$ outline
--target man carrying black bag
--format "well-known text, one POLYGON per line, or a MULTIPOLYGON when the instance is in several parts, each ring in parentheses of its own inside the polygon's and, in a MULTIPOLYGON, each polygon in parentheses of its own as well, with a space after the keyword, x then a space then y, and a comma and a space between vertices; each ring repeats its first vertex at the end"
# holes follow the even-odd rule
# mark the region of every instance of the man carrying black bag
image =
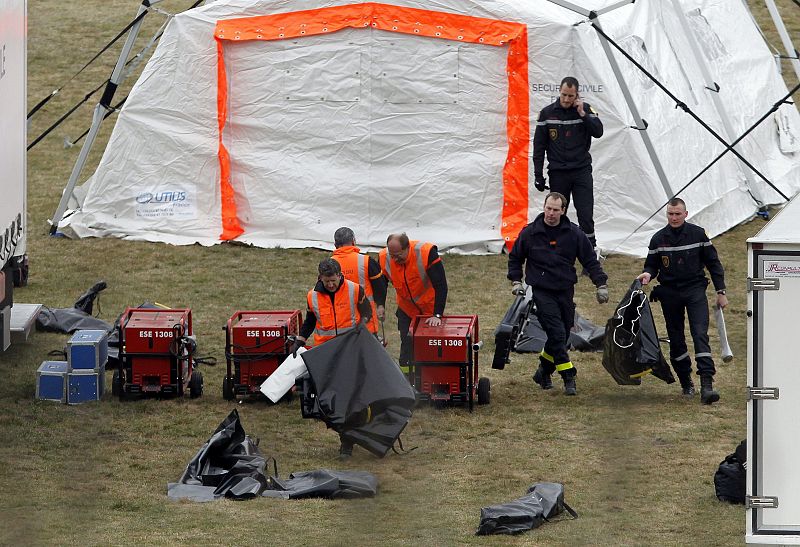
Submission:
POLYGON ((651 292, 651 301, 660 301, 670 342, 670 358, 672 366, 678 376, 684 395, 691 398, 696 392, 691 376, 692 366, 684 334, 684 321, 687 314, 695 352, 697 371, 701 381, 701 403, 711 404, 719 400, 720 394, 712 388, 715 368, 708 339, 709 314, 706 290, 708 283, 704 269, 708 269, 717 294, 716 303, 721 310, 728 305, 725 287, 724 270, 713 245, 702 228, 685 221, 688 214, 685 203, 681 198, 672 198, 667 207, 668 225, 660 230, 652 237, 643 272, 637 278, 645 286, 656 276, 661 284, 651 292))
POLYGON ((567 343, 570 331, 574 323, 574 287, 577 282, 577 274, 574 266, 576 258, 584 266, 596 288, 596 298, 599 303, 608 303, 607 275, 598 261, 588 237, 579 227, 569 221, 565 214, 567 199, 559 192, 551 192, 545 199, 543 212, 521 231, 509 255, 507 278, 512 281, 512 291, 515 295, 524 292, 522 284, 523 266, 526 283, 531 286, 538 319, 547 336, 547 340, 540 355, 540 363, 533 380, 544 390, 552 388, 551 374, 557 371, 563 378, 565 395, 572 396, 577 394, 575 377, 576 370, 567 352, 567 343))

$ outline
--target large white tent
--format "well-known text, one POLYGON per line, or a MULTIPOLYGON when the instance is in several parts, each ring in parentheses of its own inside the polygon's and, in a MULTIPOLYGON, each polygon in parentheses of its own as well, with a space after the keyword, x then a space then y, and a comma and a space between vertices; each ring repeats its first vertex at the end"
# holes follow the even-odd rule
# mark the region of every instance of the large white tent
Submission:
MULTIPOLYGON (((596 233, 602 249, 638 255, 644 253, 651 234, 666 222, 662 213, 631 233, 726 148, 613 47, 617 73, 604 50, 601 38, 584 16, 545 0, 399 0, 386 4, 306 0, 220 0, 175 16, 125 104, 96 172, 77 190, 75 210, 58 225, 61 232, 78 237, 106 236, 184 244, 213 244, 229 239, 266 247, 331 247, 333 231, 344 224, 353 228, 362 248, 380 248, 390 232, 402 231, 460 253, 497 253, 540 211, 542 195, 533 188, 532 135, 539 109, 556 99, 559 79, 570 74, 580 79, 582 97, 599 112, 606 134, 593 143, 596 233), (647 122, 646 134, 658 159, 648 153, 636 113, 647 122)), ((650 0, 620 7, 598 18, 605 32, 728 142, 745 131, 787 92, 775 63, 744 3, 731 0, 650 0), (709 90, 708 75, 720 90, 709 90), (733 136, 725 132, 726 113, 733 136)), ((692 219, 714 236, 751 217, 759 206, 785 200, 728 153, 683 193, 692 219)), ((740 143, 737 150, 788 197, 800 191, 800 117, 794 105, 784 104, 740 143)), ((599 9, 612 2, 581 0, 582 8, 599 9)))

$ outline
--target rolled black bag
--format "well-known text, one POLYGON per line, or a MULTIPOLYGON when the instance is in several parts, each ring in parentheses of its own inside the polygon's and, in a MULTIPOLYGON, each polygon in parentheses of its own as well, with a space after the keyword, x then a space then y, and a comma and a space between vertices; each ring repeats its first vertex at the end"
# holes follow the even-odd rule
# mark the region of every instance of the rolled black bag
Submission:
POLYGON ((475 535, 504 534, 508 535, 517 534, 539 527, 542 523, 549 520, 565 511, 575 518, 579 516, 564 500, 564 489, 561 483, 537 483, 529 487, 526 495, 513 501, 505 503, 482 508, 480 523, 475 535))
POLYGON ((735 504, 744 504, 746 493, 746 440, 743 440, 732 454, 729 454, 720 464, 714 476, 715 493, 719 500, 735 504))

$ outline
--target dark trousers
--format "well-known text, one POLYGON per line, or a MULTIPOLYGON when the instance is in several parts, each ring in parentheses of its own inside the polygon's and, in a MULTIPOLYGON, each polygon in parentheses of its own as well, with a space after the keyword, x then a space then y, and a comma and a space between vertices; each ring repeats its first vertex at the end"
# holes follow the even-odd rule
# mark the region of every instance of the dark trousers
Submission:
POLYGON ((551 374, 558 369, 563 378, 569 378, 575 376, 576 370, 567 352, 567 345, 569 334, 574 323, 574 287, 560 291, 555 291, 533 288, 533 297, 536 307, 536 313, 540 323, 547 336, 540 362, 546 373, 551 374), (548 357, 552 358, 552 362, 548 357))
POLYGON ((400 336, 400 349, 399 364, 404 367, 409 365, 412 357, 412 339, 409 335, 409 330, 411 323, 411 318, 399 308, 396 310, 396 316, 398 320, 398 328, 400 336))
POLYGON ((594 203, 592 170, 590 165, 584 168, 569 170, 548 170, 550 190, 563 194, 569 202, 573 202, 577 213, 578 223, 583 232, 588 236, 593 246, 597 246, 594 231, 593 208, 594 203))
POLYGON ((676 373, 685 377, 691 374, 692 367, 685 337, 684 328, 685 316, 688 316, 690 333, 693 341, 697 371, 698 375, 715 375, 715 368, 708 339, 709 315, 708 304, 705 285, 679 289, 660 285, 657 290, 663 313, 670 342, 670 358, 672 366, 676 373))

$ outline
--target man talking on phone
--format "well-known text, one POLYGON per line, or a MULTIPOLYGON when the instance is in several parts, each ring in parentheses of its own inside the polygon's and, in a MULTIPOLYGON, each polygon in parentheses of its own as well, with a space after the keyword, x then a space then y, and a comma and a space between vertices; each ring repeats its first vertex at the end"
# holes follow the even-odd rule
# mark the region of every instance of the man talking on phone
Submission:
POLYGON ((589 239, 597 253, 593 214, 594 197, 590 149, 592 137, 597 138, 603 136, 603 125, 595 110, 579 96, 579 81, 573 77, 565 77, 560 84, 559 99, 542 109, 537 121, 533 143, 533 158, 536 190, 544 192, 548 187, 543 173, 545 154, 548 160, 549 189, 559 193, 574 202, 579 226, 589 239))

